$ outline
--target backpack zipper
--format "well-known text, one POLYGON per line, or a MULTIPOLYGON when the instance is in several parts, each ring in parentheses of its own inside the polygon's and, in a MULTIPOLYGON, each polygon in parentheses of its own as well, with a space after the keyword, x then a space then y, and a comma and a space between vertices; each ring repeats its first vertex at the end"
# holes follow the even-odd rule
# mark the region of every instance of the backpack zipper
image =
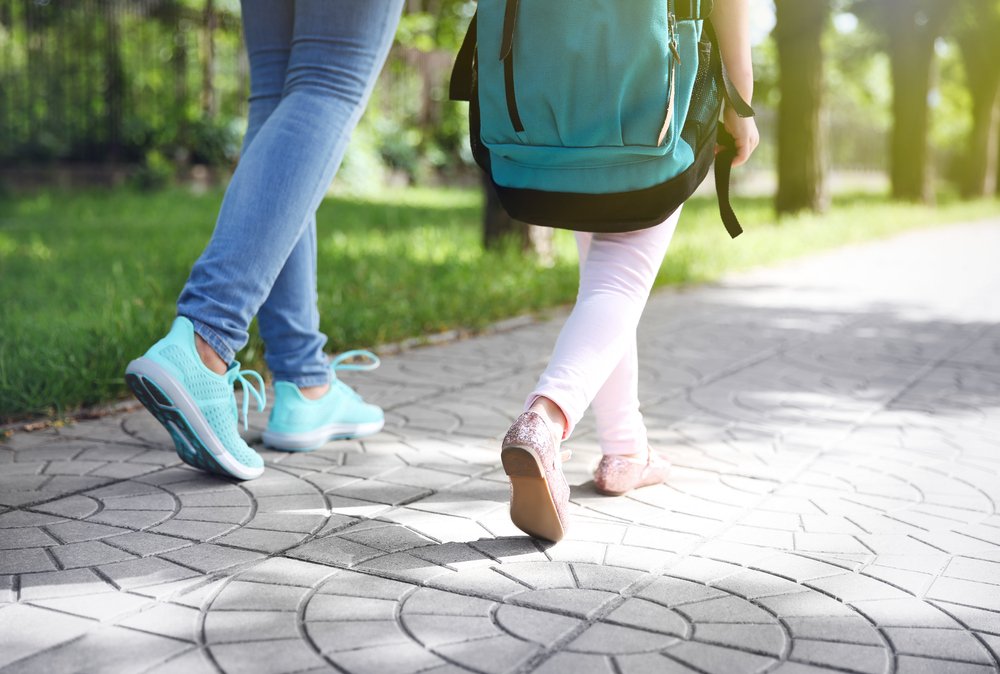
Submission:
MULTIPOLYGON (((677 43, 676 17, 673 11, 668 10, 668 18, 669 48, 672 56, 669 77, 667 103, 664 123, 659 134, 657 142, 657 146, 662 145, 669 133, 673 118, 672 110, 673 112, 675 93, 676 67, 681 63, 680 55, 677 43)), ((668 3, 668 6, 673 3, 668 3)))
POLYGON ((513 44, 519 5, 519 0, 507 0, 505 12, 501 49, 499 57, 503 64, 506 102, 511 123, 515 132, 520 133, 524 131, 524 127, 518 109, 514 84, 514 71, 513 44))

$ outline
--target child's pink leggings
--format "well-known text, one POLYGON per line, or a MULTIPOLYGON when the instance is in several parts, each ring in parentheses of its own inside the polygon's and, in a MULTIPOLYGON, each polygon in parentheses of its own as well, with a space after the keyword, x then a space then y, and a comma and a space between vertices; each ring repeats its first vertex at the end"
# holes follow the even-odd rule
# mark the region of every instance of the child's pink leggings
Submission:
POLYGON ((547 397, 560 407, 569 423, 563 439, 569 436, 589 406, 593 406, 600 446, 605 454, 641 454, 647 450, 646 429, 639 409, 636 329, 655 279, 676 227, 680 214, 680 208, 669 219, 654 227, 634 232, 611 234, 576 233, 580 262, 580 285, 576 303, 559 336, 547 367, 527 401, 526 409, 540 396, 547 397))

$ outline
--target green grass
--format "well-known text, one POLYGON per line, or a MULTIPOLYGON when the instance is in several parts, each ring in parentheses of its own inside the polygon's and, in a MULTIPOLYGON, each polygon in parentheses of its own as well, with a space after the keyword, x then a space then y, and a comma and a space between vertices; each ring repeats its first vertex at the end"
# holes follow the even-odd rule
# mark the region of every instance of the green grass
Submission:
MULTIPOLYGON (((221 192, 200 195, 176 190, 153 194, 127 192, 48 192, 0 201, 0 420, 67 413, 79 406, 117 399, 126 394, 121 377, 124 365, 163 334, 174 314, 174 303, 189 270, 211 233, 221 192)), ((408 190, 389 193, 380 199, 330 199, 319 210, 319 292, 324 332, 330 336, 329 351, 368 347, 458 327, 477 329, 499 319, 572 302, 576 288, 575 250, 568 232, 557 233, 555 264, 548 269, 512 250, 489 253, 481 251, 478 192, 447 190, 408 190)), ((660 284, 694 283, 714 279, 726 272, 781 260, 813 251, 890 234, 913 227, 1000 215, 1000 202, 944 203, 936 209, 889 204, 882 198, 856 196, 836 201, 829 214, 774 221, 768 199, 748 199, 736 203, 748 233, 731 242, 718 220, 714 198, 690 201, 659 279, 660 284)), ((255 333, 240 359, 245 365, 263 369, 263 347, 255 333)))

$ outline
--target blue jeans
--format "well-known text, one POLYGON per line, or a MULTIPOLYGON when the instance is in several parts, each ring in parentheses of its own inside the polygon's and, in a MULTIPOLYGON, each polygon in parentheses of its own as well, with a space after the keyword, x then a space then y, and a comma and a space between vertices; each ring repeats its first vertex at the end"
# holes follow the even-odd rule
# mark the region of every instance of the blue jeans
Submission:
POLYGON ((177 313, 190 319, 196 331, 228 364, 247 343, 249 325, 256 314, 266 349, 265 358, 274 378, 301 386, 321 386, 329 381, 329 370, 323 350, 327 338, 319 332, 316 277, 316 211, 333 178, 387 56, 404 0, 242 0, 242 15, 251 75, 249 121, 240 162, 226 191, 212 238, 194 266, 178 301, 177 313))

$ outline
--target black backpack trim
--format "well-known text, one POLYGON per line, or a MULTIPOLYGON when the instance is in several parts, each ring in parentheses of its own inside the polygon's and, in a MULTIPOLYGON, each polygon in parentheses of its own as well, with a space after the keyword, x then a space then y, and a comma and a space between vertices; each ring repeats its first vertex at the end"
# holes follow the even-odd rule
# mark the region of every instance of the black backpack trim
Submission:
MULTIPOLYGON (((659 224, 671 215, 689 198, 705 179, 714 161, 715 179, 721 219, 731 237, 736 239, 743 231, 730 202, 731 164, 737 153, 734 139, 718 121, 723 96, 740 117, 754 116, 753 108, 743 100, 728 76, 710 21, 706 21, 702 44, 702 61, 699 65, 705 76, 697 80, 695 98, 699 94, 697 87, 717 87, 719 92, 708 120, 701 120, 701 124, 689 117, 681 134, 695 151, 695 161, 686 171, 663 183, 644 189, 618 193, 594 194, 556 192, 504 187, 493 182, 502 206, 513 218, 533 224, 573 230, 608 233, 640 230, 659 224), (722 151, 715 152, 717 143, 722 151)), ((490 151, 481 143, 478 99, 476 34, 478 18, 474 15, 457 57, 450 83, 450 99, 470 102, 470 143, 475 161, 492 180, 490 151)), ((677 20, 705 20, 711 11, 713 0, 676 0, 677 20)), ((500 55, 506 64, 512 53, 511 49, 500 55)), ((507 6, 516 8, 518 2, 510 2, 507 6)), ((510 111, 513 119, 516 107, 510 111)))

